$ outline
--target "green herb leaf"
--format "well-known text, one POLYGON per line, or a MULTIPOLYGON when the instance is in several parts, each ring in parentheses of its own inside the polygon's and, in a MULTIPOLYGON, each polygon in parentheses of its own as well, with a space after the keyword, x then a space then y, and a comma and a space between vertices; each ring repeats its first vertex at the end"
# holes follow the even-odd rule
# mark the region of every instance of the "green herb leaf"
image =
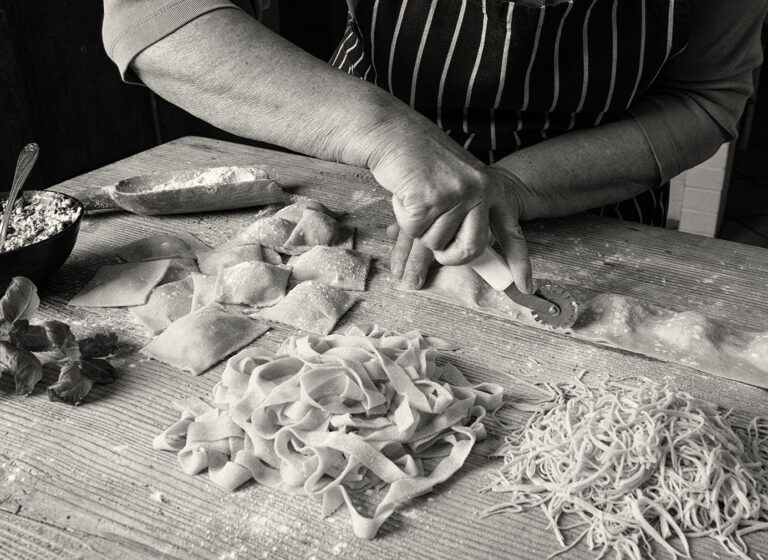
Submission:
POLYGON ((116 380, 116 368, 109 362, 107 360, 95 358, 96 359, 84 360, 81 361, 81 373, 97 384, 109 384, 116 380))
POLYGON ((28 395, 33 389, 36 384, 42 377, 42 365, 38 358, 27 350, 15 346, 7 342, 0 341, 0 374, 5 371, 10 371, 14 378, 16 389, 16 393, 20 395, 28 395))
POLYGON ((43 352, 50 349, 50 342, 44 327, 37 325, 30 325, 26 319, 21 319, 12 324, 9 336, 9 341, 15 345, 31 352, 43 352))
POLYGON ((61 358, 76 359, 80 358, 80 351, 74 335, 68 325, 62 322, 53 320, 43 322, 41 325, 45 330, 50 343, 49 349, 61 358))
POLYGON ((114 353, 118 342, 118 335, 112 331, 105 334, 100 333, 88 338, 83 339, 78 342, 80 353, 84 360, 95 358, 100 358, 108 356, 114 353))
POLYGON ((38 308, 40 302, 36 286, 32 281, 25 277, 20 276, 13 278, 4 295, 0 300, 0 331, 9 332, 12 325, 18 320, 31 318, 38 308))
POLYGON ((61 369, 58 380, 56 383, 48 387, 47 393, 50 400, 56 402, 63 402, 67 404, 78 405, 91 389, 93 384, 91 380, 84 376, 81 369, 82 364, 79 360, 75 360, 64 365, 61 369))

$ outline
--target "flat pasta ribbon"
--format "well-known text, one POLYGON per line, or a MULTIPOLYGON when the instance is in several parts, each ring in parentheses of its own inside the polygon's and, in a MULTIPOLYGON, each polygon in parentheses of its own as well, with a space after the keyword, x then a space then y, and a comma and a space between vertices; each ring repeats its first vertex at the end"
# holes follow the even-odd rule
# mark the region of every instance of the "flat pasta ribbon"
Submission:
POLYGON ((414 331, 402 334, 367 325, 351 327, 344 335, 288 337, 273 358, 261 355, 254 349, 246 349, 230 359, 220 381, 214 389, 214 406, 202 406, 200 399, 178 403, 183 417, 155 439, 155 448, 176 451, 183 470, 192 475, 207 469, 213 482, 230 491, 251 480, 291 493, 313 496, 321 501, 323 517, 346 503, 356 536, 370 539, 399 506, 450 478, 463 465, 475 442, 487 435, 482 422, 488 410, 500 408, 503 387, 488 383, 472 385, 454 365, 436 363, 436 347, 447 348, 440 340, 426 338, 414 331), (382 490, 383 496, 370 517, 362 514, 353 498, 368 489, 382 490))

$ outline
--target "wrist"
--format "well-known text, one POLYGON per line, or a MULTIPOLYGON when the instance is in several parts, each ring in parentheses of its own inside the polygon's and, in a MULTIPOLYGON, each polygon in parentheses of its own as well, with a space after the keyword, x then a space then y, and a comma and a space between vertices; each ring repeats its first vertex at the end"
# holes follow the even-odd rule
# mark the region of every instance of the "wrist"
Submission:
POLYGON ((539 206, 534 192, 518 175, 505 166, 501 165, 497 162, 491 166, 496 169, 503 178, 504 190, 505 196, 511 204, 519 210, 519 219, 525 221, 540 217, 540 213, 536 210, 539 206))

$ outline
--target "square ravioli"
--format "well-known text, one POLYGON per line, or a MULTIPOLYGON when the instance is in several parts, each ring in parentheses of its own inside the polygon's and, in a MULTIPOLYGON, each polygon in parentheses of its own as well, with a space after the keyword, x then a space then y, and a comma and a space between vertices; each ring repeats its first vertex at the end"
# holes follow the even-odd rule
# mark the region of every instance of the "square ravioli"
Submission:
POLYGON ((156 287, 151 293, 145 305, 131 307, 130 310, 143 325, 153 334, 158 334, 167 328, 171 323, 192 311, 193 283, 191 278, 187 278, 156 287))
POLYGON ((293 231, 295 224, 289 221, 279 218, 274 215, 266 215, 258 218, 248 226, 242 230, 231 240, 220 246, 220 248, 229 248, 241 245, 257 244, 280 252, 284 252, 284 246, 293 231))
POLYGON ((158 285, 167 273, 171 259, 165 259, 103 266, 96 273, 69 303, 69 305, 84 307, 116 307, 141 305, 145 303, 153 289, 158 285))
POLYGON ((274 306, 262 310, 258 316, 265 319, 281 323, 313 333, 325 335, 331 332, 338 321, 355 302, 356 298, 351 294, 343 290, 314 281, 308 281, 298 285, 274 306))
POLYGON ((285 249, 291 254, 308 250, 311 247, 319 245, 330 245, 336 236, 338 223, 335 219, 321 212, 310 208, 303 209, 302 216, 285 243, 285 249))
POLYGON ((243 315, 230 313, 215 306, 206 306, 175 321, 161 334, 153 339, 140 350, 142 354, 180 369, 191 372, 197 375, 205 371, 232 353, 248 344, 266 332, 269 328, 243 315))
POLYGON ((339 288, 351 290, 364 291, 371 260, 370 255, 347 249, 335 247, 315 246, 305 253, 291 258, 289 264, 293 267, 292 276, 296 282, 315 280, 339 288))
POLYGON ((284 297, 287 283, 290 276, 290 268, 256 261, 242 263, 228 268, 222 269, 217 276, 214 299, 218 302, 232 304, 244 304, 259 307, 272 305, 284 297))

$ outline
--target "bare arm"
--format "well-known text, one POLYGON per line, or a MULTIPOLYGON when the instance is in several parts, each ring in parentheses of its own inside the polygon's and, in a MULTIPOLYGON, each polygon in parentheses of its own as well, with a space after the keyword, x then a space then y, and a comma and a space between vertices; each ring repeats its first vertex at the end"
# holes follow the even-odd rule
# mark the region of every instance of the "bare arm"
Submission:
POLYGON ((369 167, 380 184, 393 194, 394 213, 403 231, 420 239, 445 264, 461 264, 481 254, 486 244, 490 224, 510 254, 524 255, 525 265, 517 267, 521 286, 530 286, 530 267, 516 216, 503 196, 503 182, 500 172, 488 168, 452 140, 433 123, 378 87, 332 68, 279 37, 239 10, 216 10, 195 19, 141 52, 133 61, 133 69, 142 81, 164 98, 219 127, 242 136, 267 142, 320 158, 369 167))
POLYGON ((237 10, 217 10, 199 17, 141 52, 133 61, 132 67, 141 80, 159 95, 208 122, 238 135, 285 147, 301 153, 366 167, 376 149, 375 137, 388 121, 409 118, 408 108, 375 86, 334 69, 274 33, 246 14, 237 10))
POLYGON ((553 138, 512 154, 498 161, 495 165, 509 172, 512 176, 508 194, 517 198, 522 220, 569 215, 603 205, 620 202, 659 184, 660 176, 657 163, 643 132, 631 117, 623 120, 587 130, 577 131, 553 138))

